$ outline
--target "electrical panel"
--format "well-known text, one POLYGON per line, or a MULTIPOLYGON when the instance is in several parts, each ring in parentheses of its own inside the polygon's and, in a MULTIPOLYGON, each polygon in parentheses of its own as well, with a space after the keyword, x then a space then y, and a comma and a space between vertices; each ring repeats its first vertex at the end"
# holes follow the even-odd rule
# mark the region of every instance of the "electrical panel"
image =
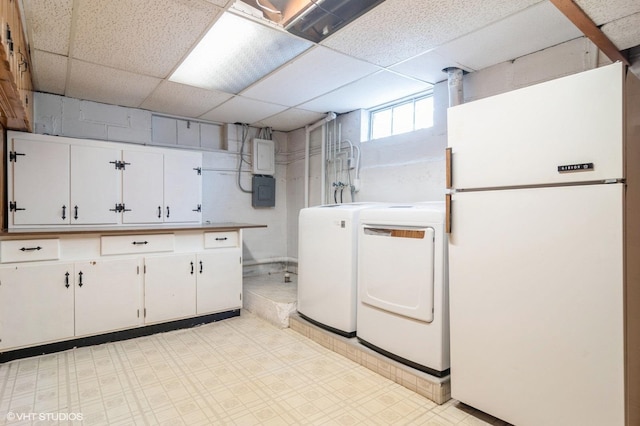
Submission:
POLYGON ((258 175, 254 175, 252 181, 252 207, 275 207, 275 178, 271 176, 258 175))
POLYGON ((253 141, 253 150, 252 173, 255 175, 266 175, 273 176, 275 173, 275 144, 273 140, 269 140, 254 138, 253 141))

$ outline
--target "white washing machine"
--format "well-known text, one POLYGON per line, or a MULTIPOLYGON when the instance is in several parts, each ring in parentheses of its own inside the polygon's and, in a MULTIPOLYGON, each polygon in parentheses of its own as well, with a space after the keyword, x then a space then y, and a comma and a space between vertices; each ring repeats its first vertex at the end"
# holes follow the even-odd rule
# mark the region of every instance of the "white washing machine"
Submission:
POLYGON ((361 211, 379 204, 367 203, 327 205, 301 209, 299 217, 298 270, 298 291, 297 310, 302 317, 319 326, 338 334, 349 337, 355 336, 356 326, 357 283, 357 232, 358 216, 361 211))
POLYGON ((449 332, 448 309, 447 244, 444 223, 444 203, 435 202, 403 205, 392 205, 364 210, 360 214, 358 237, 358 277, 357 336, 361 343, 391 358, 417 369, 439 377, 449 374, 449 332))

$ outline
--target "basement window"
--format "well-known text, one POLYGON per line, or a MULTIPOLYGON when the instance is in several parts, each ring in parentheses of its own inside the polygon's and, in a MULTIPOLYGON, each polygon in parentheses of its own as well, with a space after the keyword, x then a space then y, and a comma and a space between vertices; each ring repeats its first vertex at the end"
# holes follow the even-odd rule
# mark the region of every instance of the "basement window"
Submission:
POLYGON ((428 128, 433 126, 433 93, 428 93, 400 100, 374 109, 370 111, 370 132, 369 139, 372 140, 414 131, 419 129, 428 128))

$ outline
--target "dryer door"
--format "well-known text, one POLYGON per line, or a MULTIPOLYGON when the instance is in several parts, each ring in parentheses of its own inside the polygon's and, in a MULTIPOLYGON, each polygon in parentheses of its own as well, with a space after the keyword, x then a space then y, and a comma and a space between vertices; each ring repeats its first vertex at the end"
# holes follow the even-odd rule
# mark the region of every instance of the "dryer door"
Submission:
POLYGON ((425 322, 433 321, 434 275, 434 227, 412 227, 365 225, 360 229, 360 240, 358 262, 359 297, 361 302, 386 311, 425 322))

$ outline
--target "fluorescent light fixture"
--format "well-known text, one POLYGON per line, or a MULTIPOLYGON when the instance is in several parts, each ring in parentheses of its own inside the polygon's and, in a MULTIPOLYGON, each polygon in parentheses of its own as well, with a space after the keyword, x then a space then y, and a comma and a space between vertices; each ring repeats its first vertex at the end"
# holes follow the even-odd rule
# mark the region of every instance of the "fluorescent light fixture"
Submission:
POLYGON ((318 43, 384 1, 384 0, 299 0, 287 2, 283 15, 283 24, 286 30, 305 39, 318 43))
POLYGON ((202 88, 216 90, 236 94, 263 77, 294 58, 312 46, 312 43, 291 36, 285 32, 274 29, 229 13, 225 12, 171 76, 169 80, 175 82, 202 88))

